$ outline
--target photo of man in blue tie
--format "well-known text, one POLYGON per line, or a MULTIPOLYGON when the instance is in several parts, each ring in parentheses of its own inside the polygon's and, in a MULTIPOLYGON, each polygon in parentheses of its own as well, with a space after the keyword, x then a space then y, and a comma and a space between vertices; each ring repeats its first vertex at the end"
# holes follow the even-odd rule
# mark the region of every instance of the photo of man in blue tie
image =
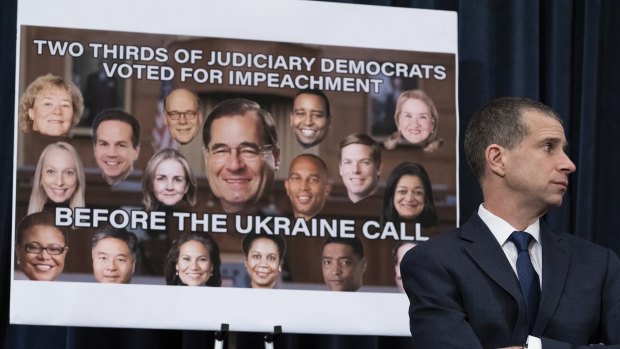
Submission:
POLYGON ((467 159, 481 186, 484 199, 477 212, 462 227, 440 235, 409 251, 400 263, 404 288, 410 300, 410 325, 414 348, 542 348, 546 349, 603 347, 620 349, 620 262, 614 252, 569 234, 552 231, 540 218, 550 209, 561 205, 563 197, 568 189, 568 175, 577 169, 564 151, 567 144, 560 116, 544 104, 527 99, 510 97, 497 99, 480 108, 473 116, 466 132, 464 147, 467 159))

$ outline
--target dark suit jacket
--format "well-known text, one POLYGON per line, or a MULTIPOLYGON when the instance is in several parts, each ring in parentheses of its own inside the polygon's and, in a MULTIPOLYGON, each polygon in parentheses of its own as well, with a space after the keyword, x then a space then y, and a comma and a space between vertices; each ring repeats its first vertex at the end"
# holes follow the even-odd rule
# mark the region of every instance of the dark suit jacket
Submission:
MULTIPOLYGON (((408 251, 400 265, 404 287, 410 300, 410 327, 413 338, 413 348, 498 348, 524 344, 527 338, 526 305, 516 276, 498 242, 476 213, 463 227, 441 235, 408 251)), ((553 232, 541 221, 542 269, 542 289, 540 305, 532 335, 541 338, 543 348, 573 348, 594 343, 616 344, 610 348, 620 348, 620 261, 612 251, 568 234, 553 232)))

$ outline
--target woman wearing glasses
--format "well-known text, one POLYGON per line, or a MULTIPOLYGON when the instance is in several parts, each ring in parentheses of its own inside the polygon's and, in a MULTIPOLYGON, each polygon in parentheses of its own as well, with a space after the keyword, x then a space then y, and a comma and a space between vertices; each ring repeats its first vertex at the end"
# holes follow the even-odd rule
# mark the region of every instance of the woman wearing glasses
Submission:
POLYGON ((69 248, 67 246, 67 232, 61 227, 54 226, 54 215, 49 212, 38 212, 27 216, 18 224, 16 236, 16 251, 18 262, 20 269, 29 280, 52 281, 63 271, 66 255, 69 248))

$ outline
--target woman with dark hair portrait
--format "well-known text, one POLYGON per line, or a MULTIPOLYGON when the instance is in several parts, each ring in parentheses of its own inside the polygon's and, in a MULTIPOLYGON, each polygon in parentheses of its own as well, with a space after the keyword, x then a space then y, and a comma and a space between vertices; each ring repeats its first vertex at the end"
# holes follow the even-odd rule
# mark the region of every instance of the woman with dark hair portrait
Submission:
POLYGON ((68 248, 67 243, 67 231, 62 227, 56 227, 54 223, 54 215, 50 212, 37 212, 24 217, 18 224, 16 230, 16 244, 15 249, 17 257, 17 263, 24 274, 29 280, 52 281, 63 271, 68 248))
POLYGON ((398 130, 387 139, 384 143, 385 149, 394 149, 402 136, 405 140, 414 145, 421 146, 427 152, 432 152, 439 148, 443 143, 443 139, 438 138, 437 134, 439 118, 438 112, 432 99, 423 90, 408 90, 401 93, 397 100, 394 118, 398 130))
POLYGON ((279 235, 259 235, 251 233, 244 237, 242 243, 242 247, 245 257, 245 266, 251 281, 251 288, 264 288, 271 289, 275 286, 282 268, 285 251, 285 243, 283 238, 279 235))
POLYGON ((85 176, 82 162, 73 146, 65 142, 57 142, 48 145, 41 153, 35 172, 28 208, 28 214, 50 209, 50 212, 56 206, 64 206, 72 208, 81 207, 85 207, 85 176))
POLYGON ((174 241, 166 259, 165 268, 166 285, 207 286, 217 287, 221 286, 221 274, 220 270, 221 266, 220 251, 218 246, 214 239, 207 233, 190 232, 182 234, 174 241))
POLYGON ((197 184, 196 179, 187 160, 181 153, 174 149, 169 148, 165 148, 154 154, 148 163, 145 169, 142 184, 145 207, 146 211, 159 210, 169 207, 180 206, 181 209, 188 209, 196 203, 197 184))
POLYGON ((425 169, 420 164, 412 162, 404 162, 395 167, 387 178, 386 186, 383 203, 382 218, 383 223, 391 221, 395 223, 404 222, 409 222, 420 223, 422 228, 426 228, 438 225, 438 220, 434 202, 431 183, 428 175, 425 169))
POLYGON ((51 74, 46 74, 35 79, 26 89, 20 100, 19 107, 19 120, 20 128, 23 133, 29 133, 35 131, 47 136, 64 136, 68 134, 71 128, 77 125, 84 110, 82 94, 74 83, 51 74))

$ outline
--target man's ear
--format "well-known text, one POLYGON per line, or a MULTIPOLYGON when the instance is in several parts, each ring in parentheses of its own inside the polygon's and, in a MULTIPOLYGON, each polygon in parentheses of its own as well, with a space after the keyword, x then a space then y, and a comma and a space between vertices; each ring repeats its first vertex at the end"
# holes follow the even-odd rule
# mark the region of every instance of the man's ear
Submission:
POLYGON ((277 172, 280 166, 280 151, 279 147, 275 146, 274 147, 272 151, 272 152, 274 159, 274 170, 277 172))
POLYGON ((488 168, 491 172, 501 177, 504 177, 506 172, 505 164, 506 156, 507 149, 499 145, 495 144, 491 144, 486 148, 485 155, 485 161, 488 168))
POLYGON ((364 274, 367 268, 367 261, 366 257, 363 257, 362 262, 361 260, 362 266, 361 265, 362 274, 364 274))
POLYGON ((205 164, 205 168, 207 167, 208 161, 208 154, 207 149, 203 146, 205 145, 201 146, 201 148, 205 164))
POLYGON ((139 144, 134 148, 136 151, 136 152, 134 160, 135 161, 139 158, 140 152, 140 144, 139 144))

